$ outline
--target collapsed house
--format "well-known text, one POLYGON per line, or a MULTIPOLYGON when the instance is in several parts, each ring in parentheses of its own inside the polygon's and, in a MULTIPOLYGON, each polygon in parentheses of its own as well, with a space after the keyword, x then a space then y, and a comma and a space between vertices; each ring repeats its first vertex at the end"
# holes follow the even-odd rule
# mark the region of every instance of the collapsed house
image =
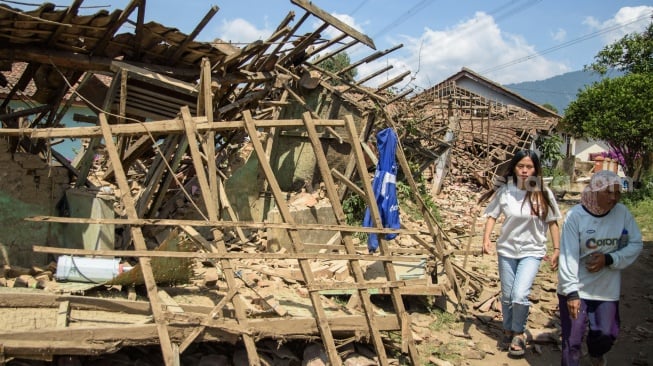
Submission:
POLYGON ((409 99, 404 99, 399 106, 392 106, 394 113, 393 117, 400 125, 413 127, 404 142, 404 146, 411 151, 409 155, 412 161, 420 161, 420 170, 428 170, 433 182, 433 193, 439 192, 444 179, 451 170, 451 175, 463 179, 475 180, 484 187, 490 188, 495 177, 503 174, 509 160, 516 151, 535 148, 534 142, 538 136, 550 135, 561 117, 555 113, 524 98, 467 68, 462 70, 436 85, 409 99))
MULTIPOLYGON (((13 209, 3 214, 3 222, 16 226, 0 236, 5 252, 6 291, 0 291, 0 312, 15 320, 0 331, 0 356, 50 360, 56 355, 109 353, 131 345, 160 345, 165 365, 175 365, 185 350, 194 342, 225 342, 244 345, 249 364, 260 364, 260 340, 320 339, 330 364, 343 363, 337 347, 347 339, 372 343, 380 365, 389 364, 385 343, 388 333, 400 334, 400 350, 416 365, 418 358, 404 302, 407 295, 444 297, 463 311, 469 278, 452 260, 452 241, 425 204, 418 183, 427 173, 436 194, 445 180, 472 175, 486 185, 514 150, 529 147, 536 133, 550 131, 557 117, 545 110, 528 111, 466 88, 462 78, 454 77, 414 97, 386 92, 409 74, 404 73, 372 89, 361 85, 387 69, 362 77, 358 82, 346 79, 346 70, 328 71, 320 64, 358 44, 375 49, 373 41, 305 0, 291 0, 304 14, 297 20, 291 11, 269 38, 238 48, 218 40, 207 44, 193 39, 219 10, 212 7, 189 36, 154 22, 144 23, 145 1, 134 0, 124 10, 78 15, 82 0, 61 11, 49 3, 29 12, 0 5, 3 95, 0 136, 2 178, 0 193, 13 209), (397 163, 423 219, 419 226, 408 222, 400 229, 384 228, 371 183, 376 159, 375 134, 386 127, 398 131, 397 163), (209 292, 213 300, 202 304, 184 303, 167 293, 169 284, 188 282, 199 261, 202 272, 214 275, 197 293, 209 292), (80 281, 49 283, 54 271, 79 268, 87 261, 92 269, 104 264, 124 273, 108 280, 84 281, 85 273, 75 272, 80 281), (361 198, 369 208, 373 227, 348 224, 343 202, 349 193, 361 198), (79 294, 99 286, 124 286, 130 290, 128 299, 90 298, 79 294), (61 121, 74 102, 81 102, 95 114, 75 117, 89 127, 65 127, 61 121), (84 139, 83 148, 71 162, 58 152, 54 141, 71 138, 84 139), (381 240, 378 253, 370 254, 359 234, 398 234, 398 240, 381 240), (390 297, 391 311, 379 313, 372 302, 373 293, 390 297), (350 295, 347 306, 337 306, 327 295, 350 295), (22 284, 26 287, 45 287, 50 291, 9 292, 22 284), (145 299, 137 300, 133 285, 144 285, 145 299), (31 107, 17 109, 9 102, 23 99, 31 107), (325 29, 336 28, 340 35, 325 40, 325 29), (134 32, 118 33, 124 24, 133 24, 134 32), (308 27, 309 19, 323 22, 317 29, 308 27)), ((399 47, 376 52, 350 65, 349 69, 386 55, 399 47)))

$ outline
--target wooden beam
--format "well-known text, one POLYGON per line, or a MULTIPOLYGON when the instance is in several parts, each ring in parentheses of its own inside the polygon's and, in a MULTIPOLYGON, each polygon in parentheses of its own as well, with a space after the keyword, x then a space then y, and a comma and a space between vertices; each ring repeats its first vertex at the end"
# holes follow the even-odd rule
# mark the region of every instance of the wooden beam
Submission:
POLYGON ((372 49, 376 49, 373 40, 367 36, 361 33, 335 17, 319 8, 309 1, 303 0, 291 0, 291 2, 300 7, 333 26, 334 27, 347 34, 351 37, 372 48, 372 49))
MULTIPOLYGON (((313 147, 320 173, 325 184, 327 194, 335 214, 337 222, 340 224, 346 224, 346 216, 343 208, 338 196, 335 184, 329 170, 328 162, 321 143, 317 135, 317 131, 312 121, 310 113, 303 113, 303 118, 305 122, 306 129, 313 147)), ((372 341, 376 350, 380 365, 388 365, 388 360, 382 338, 376 326, 374 307, 371 302, 369 293, 366 288, 358 288, 358 295, 362 301, 362 305, 367 321, 370 333, 372 334, 372 341)), ((365 284, 365 277, 358 258, 348 262, 351 268, 355 279, 358 285, 365 284)), ((351 234, 345 233, 342 237, 348 254, 356 254, 351 234)), ((313 284, 311 288, 317 285, 313 284)))
MULTIPOLYGON (((262 259, 273 260, 294 259, 301 260, 305 259, 328 260, 350 260, 390 261, 420 262, 429 256, 425 253, 416 255, 406 256, 380 255, 358 254, 359 253, 345 254, 319 253, 258 253, 236 252, 219 253, 207 252, 190 252, 134 250, 97 250, 32 246, 33 252, 54 254, 73 255, 102 256, 148 258, 197 258, 202 260, 209 259, 262 259)), ((199 239, 194 235, 194 239, 199 239)))
MULTIPOLYGON (((168 331, 166 324, 163 318, 160 301, 157 294, 157 288, 151 265, 151 259, 146 257, 140 257, 139 261, 146 286, 149 300, 152 305, 152 312, 156 321, 158 333, 164 360, 166 366, 171 366, 175 363, 174 355, 168 331)), ((105 146, 115 170, 116 180, 120 189, 123 193, 122 200, 128 217, 132 219, 137 219, 138 217, 129 184, 119 156, 105 115, 102 112, 99 116, 100 126, 105 142, 105 146)), ((141 228, 136 226, 131 226, 131 233, 135 249, 141 250, 147 250, 147 248, 141 228)))
POLYGON ((81 224, 105 224, 128 225, 145 226, 149 225, 162 226, 177 226, 184 225, 204 227, 243 227, 255 229, 277 228, 282 229, 315 230, 328 230, 350 232, 359 232, 385 234, 399 234, 416 235, 420 233, 418 230, 364 227, 342 225, 285 223, 228 221, 164 219, 151 219, 91 218, 82 218, 51 216, 33 216, 24 218, 25 221, 40 222, 76 223, 81 224))
MULTIPOLYGON (((291 225, 295 225, 295 221, 284 198, 285 197, 274 174, 271 166, 265 155, 265 151, 259 139, 255 124, 249 111, 245 110, 243 114, 246 129, 258 158, 259 165, 262 170, 271 190, 282 218, 285 222, 291 225)), ((309 295, 314 309, 318 327, 320 331, 321 338, 331 365, 338 366, 342 365, 342 361, 335 346, 335 342, 327 320, 325 311, 318 293, 312 291, 309 295)), ((296 227, 288 230, 288 234, 291 240, 293 250, 300 253, 304 251, 303 244, 296 227)), ((308 260, 298 260, 301 271, 305 281, 309 285, 313 283, 314 277, 308 260)))
MULTIPOLYGON (((409 355, 413 364, 419 364, 419 359, 418 352, 413 338, 409 320, 400 294, 397 290, 392 290, 391 297, 402 332, 401 337, 402 341, 401 352, 407 352, 409 355)), ((352 144, 354 156, 357 162, 356 167, 363 183, 363 189, 368 199, 368 204, 372 221, 377 228, 383 227, 382 221, 370 180, 366 178, 368 174, 365 163, 362 149, 359 144, 352 144)), ((387 279, 390 281, 395 281, 397 277, 392 262, 383 262, 383 265, 387 279)), ((358 137, 352 116, 346 116, 345 118, 347 129, 352 140, 358 137)), ((379 251, 383 256, 389 252, 387 242, 378 235, 379 251)))
MULTIPOLYGON (((186 106, 181 108, 182 119, 193 161, 195 168, 197 179, 200 185, 200 192, 203 198, 209 220, 218 220, 217 211, 217 202, 212 199, 208 181, 202 162, 195 136, 196 131, 190 113, 189 108, 186 106)), ((246 349, 247 354, 250 365, 259 366, 261 362, 258 355, 254 338, 249 333, 242 333, 241 336, 246 349)), ((222 259, 221 263, 224 275, 229 289, 237 288, 237 283, 234 271, 234 266, 228 259, 222 259)), ((232 302, 237 320, 242 324, 247 324, 248 320, 244 305, 244 300, 239 296, 235 296, 232 302)), ((217 241, 215 251, 222 256, 228 252, 223 241, 217 241)), ((216 227, 214 230, 214 238, 220 234, 216 227)))
MULTIPOLYGON (((0 136, 28 136, 33 139, 40 138, 59 138, 72 137, 76 138, 102 136, 102 131, 98 126, 88 127, 50 128, 31 129, 5 128, 0 129, 0 136)), ((178 119, 108 126, 112 135, 140 135, 150 133, 184 133, 183 127, 178 119)), ((240 121, 208 122, 206 117, 193 117, 192 121, 196 126, 197 131, 200 132, 211 130, 218 131, 226 131, 242 129, 245 123, 240 121)), ((292 119, 288 120, 261 120, 253 122, 257 128, 283 127, 285 128, 300 127, 304 124, 301 119, 292 119)), ((340 120, 315 120, 316 126, 323 126, 340 127, 344 126, 344 121, 340 120)))
POLYGON ((181 56, 186 49, 189 43, 194 40, 218 11, 220 7, 213 5, 194 29, 184 40, 177 48, 174 52, 169 58, 169 64, 173 66, 181 56))

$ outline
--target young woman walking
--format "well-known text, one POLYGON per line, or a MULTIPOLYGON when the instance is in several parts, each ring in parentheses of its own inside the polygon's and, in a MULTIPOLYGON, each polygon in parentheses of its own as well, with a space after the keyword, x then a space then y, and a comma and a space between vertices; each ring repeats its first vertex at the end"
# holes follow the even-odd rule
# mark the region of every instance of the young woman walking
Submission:
POLYGON ((509 355, 518 357, 524 355, 526 347, 525 330, 531 303, 528 298, 534 280, 542 260, 547 254, 547 231, 550 231, 553 246, 552 253, 548 258, 553 269, 557 269, 557 261, 559 254, 559 227, 557 222, 561 215, 553 193, 543 184, 541 164, 536 153, 530 150, 523 150, 516 153, 510 162, 506 173, 494 188, 480 197, 479 203, 491 199, 485 211, 487 219, 483 237, 483 253, 492 253, 491 235, 497 220, 502 214, 505 218, 496 245, 500 283, 504 336, 501 342, 503 348, 508 348, 509 355))

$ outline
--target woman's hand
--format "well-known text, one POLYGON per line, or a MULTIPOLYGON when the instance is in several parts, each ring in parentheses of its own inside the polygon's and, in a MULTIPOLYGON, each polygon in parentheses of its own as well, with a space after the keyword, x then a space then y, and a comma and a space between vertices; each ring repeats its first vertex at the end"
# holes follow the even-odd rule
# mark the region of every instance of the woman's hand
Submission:
POLYGON ((488 239, 483 241, 483 254, 491 254, 492 252, 492 242, 488 239))
POLYGON ((491 236, 494 226, 496 222, 496 218, 489 216, 491 217, 487 217, 487 220, 484 228, 483 239, 483 254, 491 254, 492 252, 492 247, 491 236))
POLYGON ((580 299, 569 299, 571 300, 567 300, 567 307, 571 318, 575 320, 578 316, 580 312, 581 303, 580 299))
POLYGON ((558 268, 558 261, 560 253, 560 250, 558 249, 554 249, 552 253, 548 258, 549 263, 552 269, 555 270, 558 268))
POLYGON ((586 264, 586 268, 589 272, 593 273, 599 271, 605 267, 605 255, 599 252, 595 252, 591 254, 587 260, 586 264))

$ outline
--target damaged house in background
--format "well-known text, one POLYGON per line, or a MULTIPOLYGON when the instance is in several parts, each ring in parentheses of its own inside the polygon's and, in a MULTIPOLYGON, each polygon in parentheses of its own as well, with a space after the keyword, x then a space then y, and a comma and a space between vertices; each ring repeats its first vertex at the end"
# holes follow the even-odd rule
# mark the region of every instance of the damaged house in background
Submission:
POLYGON ((516 105, 468 86, 467 78, 498 91, 502 90, 467 70, 415 96, 391 90, 410 73, 403 73, 372 89, 363 85, 392 66, 354 81, 345 78, 346 70, 328 71, 322 63, 356 45, 370 47, 370 56, 352 62, 348 69, 381 58, 400 47, 375 52, 374 41, 305 0, 290 0, 302 15, 289 12, 269 38, 238 47, 219 41, 199 42, 194 39, 220 9, 212 7, 189 36, 155 22, 144 23, 145 1, 134 0, 123 10, 80 15, 81 0, 63 9, 47 3, 29 12, 0 5, 1 86, 0 173, 1 220, 9 228, 0 234, 4 265, 0 312, 6 321, 0 331, 1 359, 16 358, 51 360, 58 355, 96 355, 135 345, 160 345, 163 363, 174 366, 189 346, 198 342, 222 342, 243 345, 249 364, 259 364, 264 340, 320 339, 330 364, 343 363, 337 347, 352 340, 370 342, 380 365, 390 364, 386 346, 389 333, 400 334, 399 349, 416 365, 418 357, 404 303, 406 295, 442 297, 463 311, 467 291, 479 290, 465 270, 451 260, 456 246, 424 202, 417 183, 426 177, 435 196, 446 180, 477 179, 485 186, 515 149, 529 148, 537 133, 548 133, 559 117, 530 103, 516 105), (400 135, 396 156, 401 178, 405 181, 423 218, 419 223, 406 221, 400 230, 384 228, 371 183, 377 158, 374 150, 376 132, 391 127, 400 135), (348 224, 343 200, 354 193, 370 208, 372 228, 348 224), (126 288, 125 299, 82 296, 91 289, 105 286, 126 288), (378 253, 370 254, 360 234, 399 234, 394 241, 381 240, 378 253), (63 139, 78 139, 84 141, 73 160, 64 157, 55 144, 63 139), (64 126, 62 121, 75 103, 81 103, 94 114, 75 116, 81 127, 64 126), (391 311, 377 313, 371 299, 376 293, 391 298, 391 311), (176 296, 175 285, 192 283, 197 272, 205 277, 189 294, 176 296), (345 306, 329 299, 329 295, 348 295, 345 306), (338 36, 325 38, 327 28, 337 29, 338 36), (20 286, 36 290, 16 292, 20 286))

